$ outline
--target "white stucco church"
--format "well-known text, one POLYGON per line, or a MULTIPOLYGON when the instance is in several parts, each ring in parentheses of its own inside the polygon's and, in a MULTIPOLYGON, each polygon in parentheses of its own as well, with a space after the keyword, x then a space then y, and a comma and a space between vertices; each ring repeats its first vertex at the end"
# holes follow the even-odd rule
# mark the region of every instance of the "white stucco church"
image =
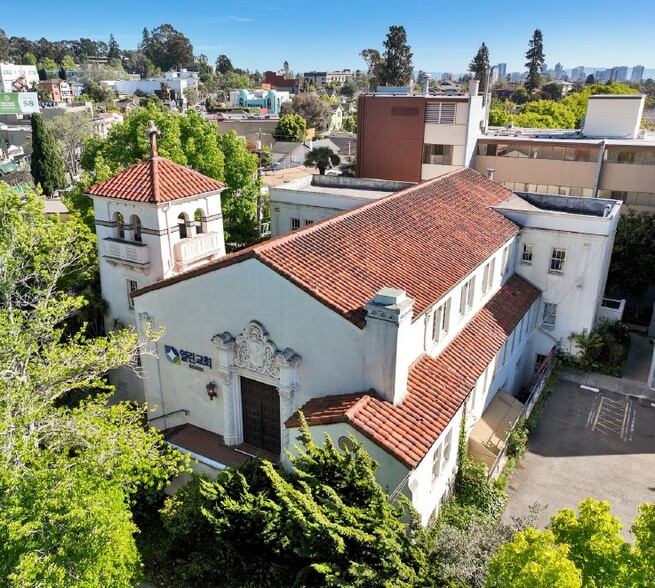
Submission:
POLYGON ((455 471, 458 433, 464 412, 471 428, 500 390, 517 396, 556 342, 568 347, 570 332, 592 327, 599 316, 608 312, 603 303, 604 287, 620 205, 618 201, 515 194, 472 170, 460 169, 231 255, 224 254, 219 183, 156 156, 154 133, 152 157, 93 187, 104 297, 110 302, 111 320, 136 325, 140 332, 163 329, 164 334, 154 345, 157 356, 143 356, 144 379, 139 381, 120 375, 126 397, 146 400, 153 408, 152 425, 164 430, 167 440, 199 459, 199 469, 216 470, 257 455, 284 463, 298 433, 300 409, 318 441, 325 431, 346 450, 351 433, 380 464, 377 477, 389 492, 404 491, 426 522, 447 492, 455 471))

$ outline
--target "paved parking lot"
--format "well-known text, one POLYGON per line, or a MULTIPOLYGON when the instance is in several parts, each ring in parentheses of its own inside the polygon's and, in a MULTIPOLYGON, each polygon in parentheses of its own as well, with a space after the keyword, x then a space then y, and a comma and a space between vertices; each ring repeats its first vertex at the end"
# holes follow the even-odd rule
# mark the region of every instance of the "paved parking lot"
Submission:
POLYGON ((530 443, 528 452, 513 474, 508 484, 509 502, 504 517, 528 515, 529 506, 537 502, 547 508, 539 515, 538 526, 544 528, 554 513, 563 508, 575 508, 582 499, 592 497, 610 502, 613 514, 619 517, 624 524, 625 536, 636 515, 638 504, 655 501, 655 403, 645 398, 637 398, 609 391, 594 392, 580 388, 580 384, 561 379, 550 398, 530 443))

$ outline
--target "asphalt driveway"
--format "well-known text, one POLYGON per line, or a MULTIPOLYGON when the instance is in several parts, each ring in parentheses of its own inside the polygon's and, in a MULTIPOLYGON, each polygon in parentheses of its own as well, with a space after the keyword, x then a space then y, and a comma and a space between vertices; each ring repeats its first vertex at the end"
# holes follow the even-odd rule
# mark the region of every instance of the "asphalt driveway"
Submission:
POLYGON ((563 508, 575 508, 582 499, 589 497, 608 501, 612 508, 611 512, 623 521, 625 537, 629 537, 628 530, 637 514, 637 506, 642 503, 655 501, 655 403, 648 399, 631 397, 620 393, 607 391, 594 392, 580 388, 580 384, 562 379, 555 388, 541 416, 539 424, 530 441, 528 452, 513 474, 507 486, 509 501, 503 518, 528 515, 529 505, 538 503, 547 508, 539 515, 538 526, 544 528, 554 513, 563 508))

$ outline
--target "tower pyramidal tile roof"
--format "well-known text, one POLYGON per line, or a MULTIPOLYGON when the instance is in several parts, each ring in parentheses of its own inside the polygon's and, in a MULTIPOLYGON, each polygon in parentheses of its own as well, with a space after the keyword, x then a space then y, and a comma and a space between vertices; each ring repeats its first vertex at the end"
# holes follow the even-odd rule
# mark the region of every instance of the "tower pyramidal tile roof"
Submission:
POLYGON ((88 191, 89 195, 121 199, 135 202, 154 203, 164 203, 202 194, 219 191, 224 188, 224 184, 191 169, 175 163, 158 155, 156 143, 156 138, 160 133, 151 120, 147 132, 150 138, 151 154, 149 159, 140 162, 120 172, 116 175, 92 186, 88 191))

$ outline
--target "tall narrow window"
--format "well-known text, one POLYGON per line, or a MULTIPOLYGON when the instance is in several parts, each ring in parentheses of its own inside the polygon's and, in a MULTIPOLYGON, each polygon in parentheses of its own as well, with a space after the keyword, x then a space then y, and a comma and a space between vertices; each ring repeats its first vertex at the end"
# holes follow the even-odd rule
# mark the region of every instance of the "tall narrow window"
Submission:
POLYGON ((130 309, 134 309, 134 305, 133 300, 131 296, 132 293, 138 289, 137 282, 133 280, 128 279, 127 282, 127 290, 128 308, 130 309))
POLYGON ((543 321, 543 325, 551 328, 555 326, 557 310, 557 305, 552 303, 544 303, 543 321))
POLYGON ((123 215, 119 212, 115 214, 116 229, 116 236, 120 239, 125 239, 125 223, 123 215))
POLYGON ((502 254, 501 271, 501 276, 504 276, 507 270, 509 251, 509 246, 505 247, 502 254))
POLYGON ((522 251, 521 262, 525 264, 532 264, 533 254, 533 244, 524 243, 522 246, 522 251))
POLYGON ((140 219, 137 215, 133 215, 131 219, 134 235, 134 241, 138 242, 142 242, 141 223, 140 219))
POLYGON ((188 235, 187 234, 186 214, 182 213, 178 216, 178 225, 180 237, 180 239, 186 239, 188 235))
POLYGON ((205 221, 205 217, 202 209, 197 209, 194 214, 194 222, 196 230, 196 234, 201 234, 206 232, 205 221))
POLYGON ((550 271, 556 273, 561 273, 563 272, 566 254, 566 250, 561 248, 553 248, 552 251, 550 265, 550 271))
POLYGON ((434 342, 440 342, 449 331, 450 311, 451 303, 450 299, 448 299, 434 311, 433 318, 432 337, 434 342))
POLYGON ((473 277, 469 280, 462 286, 460 296, 460 306, 459 311, 460 317, 463 317, 471 308, 473 304, 475 289, 475 277, 473 277))
POLYGON ((291 228, 292 230, 296 230, 300 228, 300 219, 298 218, 291 218, 291 228))

